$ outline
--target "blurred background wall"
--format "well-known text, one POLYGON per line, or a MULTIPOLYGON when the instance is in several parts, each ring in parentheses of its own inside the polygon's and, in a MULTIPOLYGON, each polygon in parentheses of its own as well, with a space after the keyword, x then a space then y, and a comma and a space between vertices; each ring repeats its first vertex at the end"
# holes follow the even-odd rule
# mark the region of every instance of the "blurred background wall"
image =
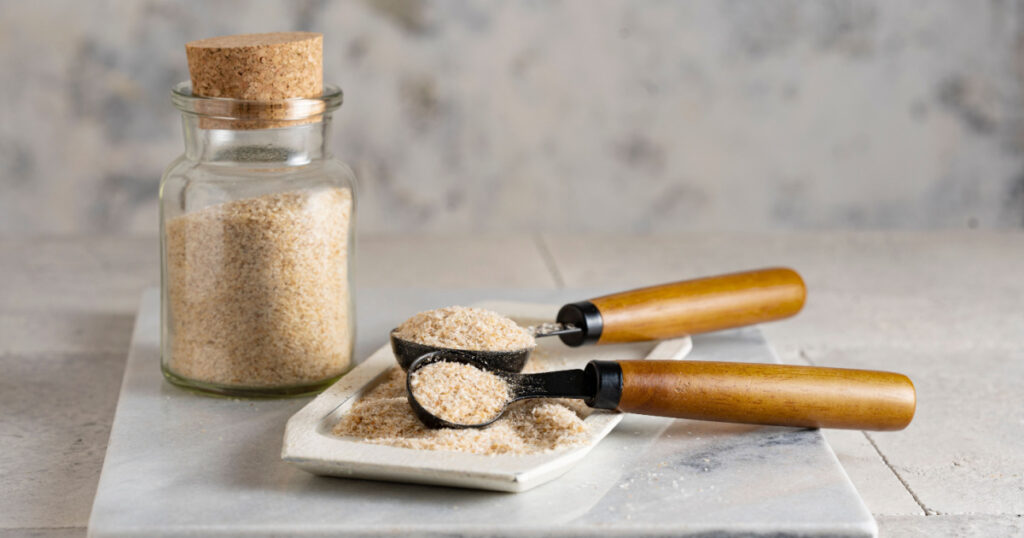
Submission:
POLYGON ((561 1, 468 2, 417 0, 206 2, 53 0, 42 2, 0 0, 0 234, 157 233, 156 197, 160 170, 182 150, 179 117, 167 97, 171 84, 187 78, 184 42, 222 34, 307 29, 325 33, 325 79, 342 85, 347 100, 335 118, 333 150, 356 170, 362 188, 360 226, 364 232, 458 233, 516 231, 670 231, 693 229, 1024 227, 1024 4, 1010 1, 705 1, 693 2, 561 1))

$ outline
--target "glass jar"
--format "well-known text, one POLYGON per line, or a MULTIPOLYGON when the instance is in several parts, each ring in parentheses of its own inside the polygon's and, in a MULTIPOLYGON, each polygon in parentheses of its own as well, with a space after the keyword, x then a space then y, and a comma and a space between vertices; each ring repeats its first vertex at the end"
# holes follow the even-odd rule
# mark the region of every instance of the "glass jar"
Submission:
POLYGON ((161 276, 161 367, 166 378, 175 385, 210 393, 233 396, 272 397, 314 393, 331 384, 350 368, 355 334, 352 277, 355 212, 355 178, 350 168, 330 155, 327 145, 331 114, 343 102, 341 90, 327 85, 321 97, 268 102, 192 96, 188 81, 173 88, 172 101, 182 113, 186 151, 165 170, 160 186, 161 276))

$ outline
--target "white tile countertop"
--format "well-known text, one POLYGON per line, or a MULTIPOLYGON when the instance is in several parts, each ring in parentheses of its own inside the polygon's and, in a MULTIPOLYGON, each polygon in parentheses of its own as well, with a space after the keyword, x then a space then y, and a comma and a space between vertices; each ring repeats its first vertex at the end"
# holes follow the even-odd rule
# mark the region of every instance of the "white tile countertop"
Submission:
MULTIPOLYGON (((472 288, 590 288, 608 291, 759 266, 788 265, 803 273, 809 289, 807 308, 795 319, 762 327, 784 362, 894 370, 908 374, 918 387, 918 415, 907 431, 892 433, 826 432, 827 438, 878 523, 882 535, 953 535, 998 536, 1024 533, 1024 408, 1018 399, 1024 385, 1024 233, 963 231, 926 233, 794 233, 776 234, 694 233, 652 237, 572 236, 457 238, 360 238, 357 276, 359 287, 472 288)), ((80 536, 85 530, 103 459, 140 291, 160 280, 155 238, 70 237, 0 240, 0 471, 5 486, 0 494, 0 536, 80 536)))

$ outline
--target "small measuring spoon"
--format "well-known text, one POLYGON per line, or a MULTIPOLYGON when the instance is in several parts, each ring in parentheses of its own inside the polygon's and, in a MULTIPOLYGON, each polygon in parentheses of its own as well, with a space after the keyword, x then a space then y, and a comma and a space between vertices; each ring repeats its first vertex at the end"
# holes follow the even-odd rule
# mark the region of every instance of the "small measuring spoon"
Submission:
MULTIPOLYGON (((527 328, 537 338, 557 336, 567 345, 623 343, 665 339, 738 327, 790 317, 802 310, 806 294, 805 286, 799 274, 788 268, 769 268, 646 287, 564 305, 559 311, 555 321, 527 328)), ((470 351, 481 362, 494 368, 519 373, 525 366, 533 347, 504 351, 470 351)), ((418 358, 428 353, 450 349, 422 344, 395 337, 396 329, 391 331, 390 340, 393 352, 399 364, 406 370, 418 358)))
POLYGON ((422 422, 430 428, 481 428, 499 419, 512 402, 532 398, 579 398, 590 407, 649 415, 702 420, 796 427, 811 427, 887 431, 902 430, 912 421, 916 406, 916 394, 912 381, 902 374, 878 371, 754 363, 640 360, 630 361, 590 361, 583 370, 569 370, 529 374, 512 373, 478 361, 474 354, 455 351, 436 351, 420 357, 408 368, 407 395, 409 403, 422 422), (411 379, 420 368, 440 360, 468 364, 498 376, 509 385, 510 395, 502 411, 485 422, 474 424, 458 424, 433 415, 416 400, 411 379))

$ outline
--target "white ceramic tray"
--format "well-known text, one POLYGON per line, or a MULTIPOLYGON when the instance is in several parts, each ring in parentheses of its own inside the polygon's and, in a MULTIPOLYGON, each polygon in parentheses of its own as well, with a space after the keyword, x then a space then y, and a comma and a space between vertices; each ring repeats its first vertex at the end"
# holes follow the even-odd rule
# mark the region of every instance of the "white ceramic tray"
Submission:
MULTIPOLYGON (((554 479, 563 474, 595 447, 622 419, 622 413, 594 410, 584 419, 591 433, 587 443, 565 450, 529 455, 484 455, 445 451, 416 450, 368 443, 356 438, 342 438, 332 434, 331 430, 358 399, 380 383, 389 369, 397 364, 389 345, 380 348, 368 359, 293 416, 287 423, 282 450, 284 460, 312 473, 322 475, 429 484, 514 492, 525 491, 554 479)), ((693 348, 691 339, 687 337, 657 343, 644 343, 621 346, 585 346, 570 349, 555 338, 540 339, 533 357, 548 369, 582 368, 589 360, 621 360, 651 358, 680 360, 693 348)), ((477 305, 505 314, 525 326, 550 320, 550 313, 558 309, 556 305, 502 302, 477 305)))

